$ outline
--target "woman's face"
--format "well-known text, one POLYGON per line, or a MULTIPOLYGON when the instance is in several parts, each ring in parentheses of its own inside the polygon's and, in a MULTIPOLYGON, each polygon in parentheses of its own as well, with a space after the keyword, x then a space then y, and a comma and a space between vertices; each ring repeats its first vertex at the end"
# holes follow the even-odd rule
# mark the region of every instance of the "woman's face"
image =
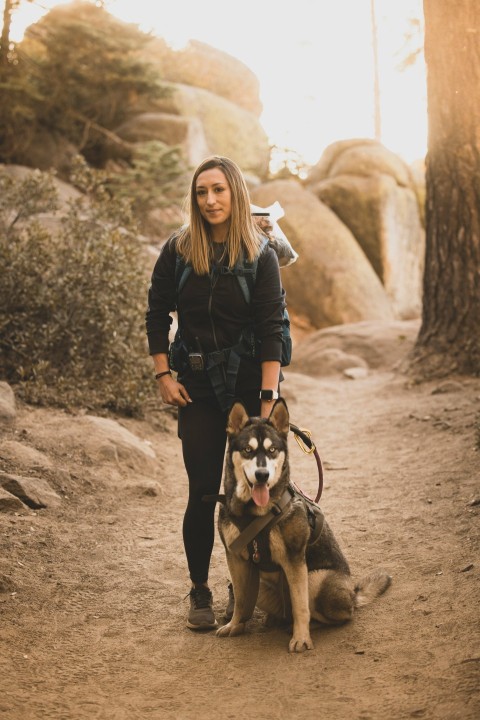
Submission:
POLYGON ((221 229, 224 224, 229 224, 231 213, 231 189, 224 173, 220 168, 211 168, 200 173, 197 178, 195 187, 196 197, 199 209, 202 216, 208 223, 217 229, 221 229))

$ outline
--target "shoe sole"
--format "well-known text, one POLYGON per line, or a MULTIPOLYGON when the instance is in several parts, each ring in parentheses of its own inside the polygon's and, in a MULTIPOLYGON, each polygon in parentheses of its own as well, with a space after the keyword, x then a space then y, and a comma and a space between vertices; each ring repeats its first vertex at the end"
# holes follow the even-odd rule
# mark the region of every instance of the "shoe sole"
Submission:
POLYGON ((187 622, 187 627, 192 630, 203 631, 212 630, 218 627, 218 623, 216 620, 214 624, 209 623, 205 623, 198 625, 193 624, 188 621, 187 622))

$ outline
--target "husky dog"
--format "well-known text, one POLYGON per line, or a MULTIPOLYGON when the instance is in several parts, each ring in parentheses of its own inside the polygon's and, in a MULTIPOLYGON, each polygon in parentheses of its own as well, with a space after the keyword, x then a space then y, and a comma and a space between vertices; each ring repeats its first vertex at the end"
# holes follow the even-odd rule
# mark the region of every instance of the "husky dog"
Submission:
POLYGON ((242 633, 256 606, 267 613, 267 621, 293 621, 293 633, 289 645, 290 652, 302 652, 313 647, 310 632, 310 619, 330 624, 338 624, 351 620, 355 608, 365 605, 387 589, 391 581, 390 575, 381 570, 375 571, 355 585, 351 578, 349 566, 318 505, 301 493, 290 481, 288 452, 289 414, 285 401, 281 398, 276 400, 268 419, 249 417, 242 402, 235 402, 229 413, 227 425, 228 444, 224 480, 225 500, 219 511, 218 528, 225 550, 232 581, 235 600, 233 618, 216 632, 220 636, 235 636, 242 633))

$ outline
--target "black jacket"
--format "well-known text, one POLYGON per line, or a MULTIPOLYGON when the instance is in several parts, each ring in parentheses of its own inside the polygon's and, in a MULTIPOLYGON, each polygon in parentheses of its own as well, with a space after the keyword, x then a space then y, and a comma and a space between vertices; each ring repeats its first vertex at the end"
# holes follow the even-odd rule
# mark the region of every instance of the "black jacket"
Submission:
MULTIPOLYGON (((282 287, 277 256, 274 250, 267 246, 259 256, 256 280, 250 304, 246 302, 236 277, 227 274, 195 275, 192 271, 179 295, 177 304, 175 278, 176 253, 174 236, 164 244, 154 268, 148 295, 148 308, 146 314, 146 328, 150 354, 169 353, 169 336, 172 320, 171 313, 177 311, 182 334, 190 350, 198 351, 197 337, 202 353, 233 347, 238 341, 243 328, 253 325, 256 338, 261 341, 260 358, 256 360, 244 358, 241 363, 237 380, 237 391, 252 390, 261 386, 261 362, 267 360, 280 360, 282 348, 282 320, 285 303, 285 293, 282 287)), ((188 370, 180 379, 194 398, 212 394, 211 387, 206 374, 188 370)))

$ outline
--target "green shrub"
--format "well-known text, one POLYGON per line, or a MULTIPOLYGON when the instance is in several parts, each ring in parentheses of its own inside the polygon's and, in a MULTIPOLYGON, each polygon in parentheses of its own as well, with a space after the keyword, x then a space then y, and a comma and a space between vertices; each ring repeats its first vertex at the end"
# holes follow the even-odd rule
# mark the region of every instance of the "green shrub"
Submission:
POLYGON ((0 172, 0 265, 2 272, 0 283, 0 375, 15 386, 18 393, 28 402, 113 410, 129 414, 139 414, 143 403, 152 386, 144 324, 147 290, 147 275, 140 245, 136 239, 129 205, 110 198, 101 174, 80 163, 76 173, 76 186, 83 186, 84 194, 80 200, 70 203, 59 233, 51 234, 38 222, 38 213, 51 211, 57 205, 52 175, 36 171, 24 181, 11 180, 4 172, 0 172))
POLYGON ((141 102, 150 104, 156 99, 168 96, 172 91, 163 84, 156 67, 145 58, 145 50, 153 36, 143 32, 135 25, 121 22, 101 7, 89 2, 74 2, 67 5, 58 5, 27 29, 24 40, 16 45, 10 62, 0 65, 0 91, 3 99, 0 105, 0 158, 2 162, 25 163, 25 154, 33 138, 40 132, 48 132, 64 138, 74 145, 93 166, 101 167, 105 143, 110 141, 113 131, 126 120, 141 102))
POLYGON ((160 141, 155 140, 146 142, 137 143, 132 152, 131 161, 123 167, 122 171, 116 172, 110 171, 108 178, 108 186, 117 199, 129 201, 134 216, 142 231, 148 230, 148 215, 150 211, 166 207, 177 208, 180 212, 187 192, 190 179, 190 170, 178 146, 169 146, 160 141))

